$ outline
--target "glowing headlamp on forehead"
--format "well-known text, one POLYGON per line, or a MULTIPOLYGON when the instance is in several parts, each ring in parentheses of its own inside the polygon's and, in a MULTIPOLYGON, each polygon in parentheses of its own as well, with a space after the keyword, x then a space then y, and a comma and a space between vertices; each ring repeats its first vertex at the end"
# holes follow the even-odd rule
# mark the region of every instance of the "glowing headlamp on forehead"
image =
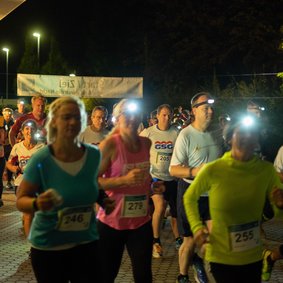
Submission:
POLYGON ((127 111, 130 112, 136 112, 137 110, 137 104, 134 102, 129 102, 131 103, 127 104, 127 111))
POLYGON ((126 103, 123 108, 122 113, 129 114, 129 115, 134 114, 139 114, 141 111, 140 107, 138 105, 135 101, 130 101, 126 103))
POLYGON ((197 103, 194 103, 192 106, 192 108, 196 108, 202 105, 208 104, 209 105, 212 107, 214 103, 214 99, 210 98, 205 101, 197 103))
POLYGON ((255 124, 255 120, 250 116, 247 116, 243 118, 241 122, 241 125, 246 127, 250 127, 254 125, 255 124))

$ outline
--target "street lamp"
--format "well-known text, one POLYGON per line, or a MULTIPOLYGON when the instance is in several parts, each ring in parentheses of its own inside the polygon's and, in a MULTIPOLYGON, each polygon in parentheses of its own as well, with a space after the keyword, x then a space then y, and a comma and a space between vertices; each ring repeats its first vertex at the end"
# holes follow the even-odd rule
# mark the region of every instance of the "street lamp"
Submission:
POLYGON ((33 36, 37 38, 37 53, 38 65, 38 69, 40 66, 40 35, 41 37, 40 33, 35 32, 34 31, 33 36))
POLYGON ((6 51, 6 99, 8 99, 8 69, 9 53, 9 49, 5 47, 2 49, 5 53, 6 51))

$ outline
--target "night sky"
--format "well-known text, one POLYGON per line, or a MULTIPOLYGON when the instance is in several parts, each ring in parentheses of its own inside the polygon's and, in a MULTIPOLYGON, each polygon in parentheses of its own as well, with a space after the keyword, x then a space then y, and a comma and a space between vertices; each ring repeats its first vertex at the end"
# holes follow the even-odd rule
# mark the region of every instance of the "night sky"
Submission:
POLYGON ((150 91, 170 98, 172 93, 182 96, 185 91, 195 92, 197 87, 204 85, 202 79, 212 75, 216 71, 224 84, 228 84, 231 74, 257 73, 283 71, 283 52, 278 51, 280 36, 280 26, 283 26, 283 0, 253 0, 249 1, 239 0, 224 1, 220 0, 140 0, 104 1, 90 0, 73 2, 64 0, 28 0, 21 5, 0 21, 0 92, 5 86, 5 53, 1 50, 5 46, 10 47, 9 60, 9 74, 15 77, 25 48, 25 40, 28 35, 36 47, 37 41, 31 34, 36 31, 41 32, 40 47, 41 61, 46 61, 50 47, 50 40, 52 36, 58 41, 60 50, 65 60, 78 71, 77 75, 124 76, 144 76, 150 91), (196 86, 192 86, 192 82, 196 82, 196 86))

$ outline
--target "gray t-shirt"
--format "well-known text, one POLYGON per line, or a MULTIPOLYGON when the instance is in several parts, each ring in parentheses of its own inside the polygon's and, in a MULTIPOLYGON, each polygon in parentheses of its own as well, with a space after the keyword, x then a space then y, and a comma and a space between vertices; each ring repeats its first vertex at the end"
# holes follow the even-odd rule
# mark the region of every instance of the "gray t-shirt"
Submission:
MULTIPOLYGON (((210 131, 202 132, 195 129, 191 124, 180 132, 176 141, 170 165, 182 165, 192 167, 197 167, 204 163, 207 163, 216 159, 222 156, 223 152, 223 140, 217 131, 210 131)), ((187 178, 183 180, 189 183, 190 182, 187 178)))
POLYGON ((88 144, 92 144, 97 145, 107 136, 109 132, 107 129, 103 129, 102 131, 98 132, 93 131, 91 128, 91 126, 87 126, 87 128, 81 133, 80 137, 80 141, 88 144))

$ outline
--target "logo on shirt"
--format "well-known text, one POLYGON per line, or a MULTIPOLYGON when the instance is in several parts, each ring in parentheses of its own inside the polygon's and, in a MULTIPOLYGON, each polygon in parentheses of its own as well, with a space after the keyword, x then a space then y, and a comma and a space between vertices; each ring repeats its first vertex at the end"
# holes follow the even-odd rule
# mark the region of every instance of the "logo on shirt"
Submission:
POLYGON ((154 145, 155 149, 173 149, 173 145, 174 146, 172 142, 173 141, 156 141, 154 145))

